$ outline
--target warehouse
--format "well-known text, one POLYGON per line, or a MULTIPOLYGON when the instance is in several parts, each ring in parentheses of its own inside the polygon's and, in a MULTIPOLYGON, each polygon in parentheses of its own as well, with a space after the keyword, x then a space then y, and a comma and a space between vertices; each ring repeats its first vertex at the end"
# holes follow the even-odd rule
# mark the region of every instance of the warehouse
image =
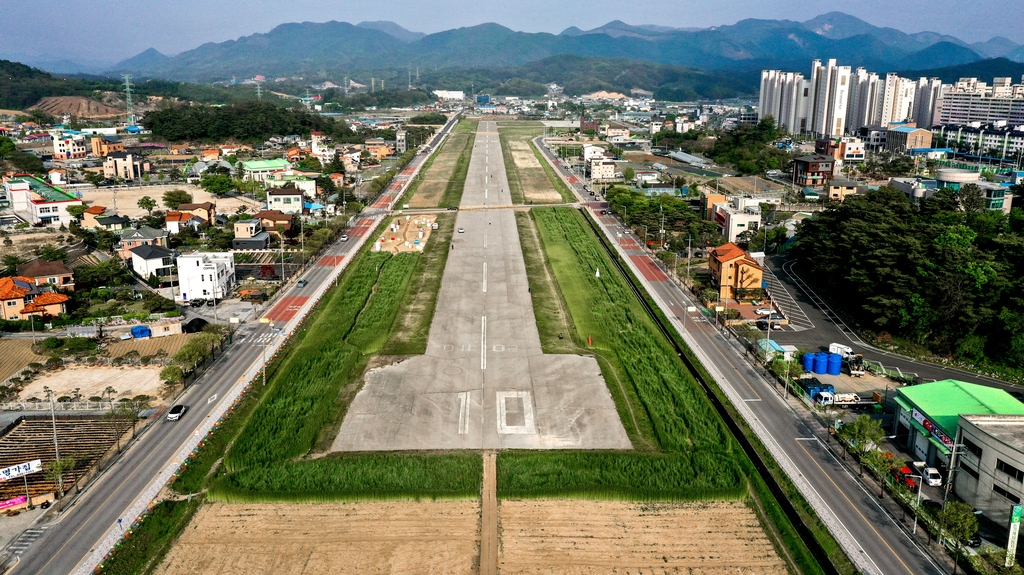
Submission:
POLYGON ((1005 391, 1000 389, 950 379, 898 389, 896 398, 897 410, 894 425, 895 443, 905 447, 912 453, 915 460, 926 461, 928 465, 946 467, 957 436, 958 420, 961 415, 1024 415, 1024 405, 1005 391))

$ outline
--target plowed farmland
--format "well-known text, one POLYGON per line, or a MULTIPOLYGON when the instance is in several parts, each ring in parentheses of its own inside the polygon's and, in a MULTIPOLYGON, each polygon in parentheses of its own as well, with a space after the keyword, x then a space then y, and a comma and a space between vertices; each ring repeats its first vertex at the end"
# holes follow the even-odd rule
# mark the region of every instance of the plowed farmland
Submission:
POLYGON ((37 355, 31 351, 32 339, 13 339, 5 338, 0 340, 0 381, 17 374, 26 367, 29 363, 36 362, 41 363, 45 362, 46 358, 42 356, 37 355))
POLYGON ((273 573, 281 575, 318 575, 350 573, 467 574, 476 573, 479 550, 479 503, 474 501, 459 502, 373 502, 342 504, 303 504, 241 505, 217 503, 204 506, 189 525, 155 573, 159 575, 184 575, 200 571, 207 575, 246 575, 252 573, 273 573))
POLYGON ((106 355, 112 358, 120 357, 132 351, 137 351, 140 356, 156 356, 161 349, 168 356, 173 356, 188 340, 191 334, 180 334, 158 338, 142 339, 120 340, 105 347, 106 355))

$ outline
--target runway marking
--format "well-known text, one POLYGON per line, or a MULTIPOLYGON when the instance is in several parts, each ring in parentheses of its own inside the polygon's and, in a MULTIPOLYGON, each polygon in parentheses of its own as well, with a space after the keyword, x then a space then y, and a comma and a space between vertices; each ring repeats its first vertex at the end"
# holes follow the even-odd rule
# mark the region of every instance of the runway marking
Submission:
POLYGON ((505 346, 500 344, 496 344, 492 346, 492 351, 497 352, 504 352, 505 350, 505 346))
POLYGON ((482 315, 481 332, 481 370, 486 370, 486 331, 487 317, 482 315))
POLYGON ((460 392, 458 395, 460 403, 458 434, 468 434, 469 430, 469 400, 470 392, 460 392))
POLYGON ((443 346, 443 351, 448 352, 450 352, 454 351, 454 346, 452 345, 447 344, 443 346))
POLYGON ((485 293, 487 292, 487 264, 485 261, 483 264, 482 288, 482 292, 485 293))
POLYGON ((536 434, 530 391, 500 391, 496 392, 497 422, 498 434, 536 434))

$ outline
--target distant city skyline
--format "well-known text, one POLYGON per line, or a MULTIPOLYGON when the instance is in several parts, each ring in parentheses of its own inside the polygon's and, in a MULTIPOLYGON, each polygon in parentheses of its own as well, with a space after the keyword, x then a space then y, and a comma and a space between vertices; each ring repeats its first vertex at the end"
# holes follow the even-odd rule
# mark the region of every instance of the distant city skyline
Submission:
POLYGON ((892 27, 908 33, 927 31, 951 35, 968 42, 985 41, 997 35, 1024 44, 1024 10, 1020 10, 1020 0, 973 0, 966 11, 962 0, 721 0, 711 3, 688 0, 598 0, 581 9, 577 3, 551 3, 546 0, 501 0, 485 3, 467 3, 457 0, 397 0, 381 5, 298 0, 283 3, 266 0, 230 0, 213 3, 190 0, 171 2, 144 1, 127 10, 123 3, 110 0, 68 0, 58 4, 7 3, 4 11, 8 23, 0 58, 20 60, 63 60, 95 64, 119 62, 151 47, 171 56, 209 42, 221 42, 268 31, 281 24, 306 21, 322 22, 334 20, 356 23, 368 20, 390 20, 414 32, 432 33, 491 21, 518 31, 558 33, 572 25, 587 30, 617 19, 633 25, 650 24, 680 28, 730 25, 747 18, 804 21, 827 12, 841 11, 879 27, 892 27), (40 41, 40 34, 47 31, 61 37, 60 42, 40 41))

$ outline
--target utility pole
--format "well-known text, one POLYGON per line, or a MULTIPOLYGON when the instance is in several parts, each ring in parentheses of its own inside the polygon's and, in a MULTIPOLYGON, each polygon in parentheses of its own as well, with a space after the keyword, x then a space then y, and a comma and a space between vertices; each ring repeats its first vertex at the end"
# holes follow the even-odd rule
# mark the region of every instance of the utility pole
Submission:
MULTIPOLYGON (((54 391, 44 386, 44 390, 50 401, 51 419, 52 423, 55 453, 55 465, 60 466, 60 460, 58 436, 56 425, 54 405, 54 391)), ((63 481, 63 471, 58 476, 58 491, 63 495, 64 490, 63 481)))
POLYGON ((412 87, 411 84, 412 80, 411 75, 412 75, 411 66, 408 70, 408 83, 407 90, 411 91, 412 87))

